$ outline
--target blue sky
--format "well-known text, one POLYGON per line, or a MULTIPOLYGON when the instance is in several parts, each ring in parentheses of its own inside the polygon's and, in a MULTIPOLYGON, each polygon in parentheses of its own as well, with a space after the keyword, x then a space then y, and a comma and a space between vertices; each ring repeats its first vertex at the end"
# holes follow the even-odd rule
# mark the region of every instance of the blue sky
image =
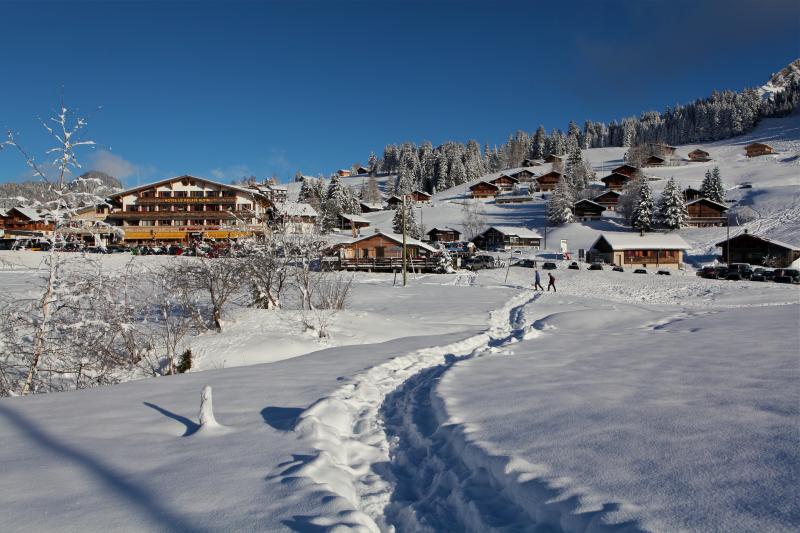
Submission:
MULTIPOLYGON (((276 174, 284 180, 298 170, 308 174, 326 173, 366 159, 371 149, 379 153, 387 142, 466 140, 501 144, 516 129, 565 128, 569 120, 610 120, 705 96, 715 89, 738 89, 756 85, 800 55, 800 17, 794 0, 726 1, 641 0, 637 1, 483 2, 428 1, 163 2, 9 2, 0 0, 0 77, 0 127, 14 129, 31 152, 42 153, 47 141, 35 118, 55 108, 63 90, 67 104, 92 115, 88 134, 100 147, 81 156, 85 166, 114 172, 130 185, 185 172, 228 181, 251 173, 261 178, 276 174)), ((26 170, 18 155, 3 150, 0 154, 0 181, 18 179, 26 170)))

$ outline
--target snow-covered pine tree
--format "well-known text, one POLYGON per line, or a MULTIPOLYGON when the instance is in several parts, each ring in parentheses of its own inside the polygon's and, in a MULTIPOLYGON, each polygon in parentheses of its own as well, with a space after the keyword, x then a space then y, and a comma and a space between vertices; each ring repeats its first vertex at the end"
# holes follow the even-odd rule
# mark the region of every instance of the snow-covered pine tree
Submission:
POLYGON ((445 190, 451 186, 448 180, 449 169, 446 155, 443 150, 436 151, 435 160, 435 187, 436 191, 440 191, 445 190))
POLYGON ((467 180, 467 175, 466 170, 462 161, 460 157, 456 157, 452 160, 448 176, 449 181, 453 183, 453 185, 459 185, 465 183, 467 180))
POLYGON ((723 204, 726 202, 726 194, 720 171, 718 167, 715 167, 711 170, 706 172, 704 179, 701 186, 701 192, 704 197, 715 202, 723 204))
POLYGON ((380 169, 379 166, 379 162, 377 157, 374 152, 370 152, 367 166, 368 170, 370 176, 377 176, 380 169))
POLYGON ((688 213, 684 196, 673 178, 670 178, 662 193, 659 203, 658 210, 658 222, 669 229, 678 229, 686 225, 688 218, 688 213))
POLYGON ((361 200, 366 203, 379 204, 382 202, 382 196, 375 176, 370 176, 361 191, 361 200))
POLYGON ((395 211, 392 223, 393 230, 396 234, 401 235, 403 231, 403 219, 405 216, 406 234, 409 237, 417 239, 421 238, 420 230, 414 215, 414 210, 410 203, 406 203, 405 210, 401 203, 395 211))
POLYGON ((535 159, 543 159, 546 155, 546 133, 544 128, 541 124, 535 132, 532 140, 530 156, 535 159))
POLYGON ((401 162, 400 165, 395 183, 394 194, 400 196, 411 193, 414 189, 415 181, 414 170, 409 159, 404 158, 401 162))
POLYGON ((632 227, 641 231, 648 231, 652 228, 654 220, 654 212, 655 208, 651 190, 646 180, 642 180, 638 192, 638 201, 635 202, 631 218, 631 223, 632 227))
POLYGON ((553 225, 559 225, 571 222, 573 221, 573 214, 572 210, 574 202, 574 196, 569 179, 561 179, 551 193, 547 203, 548 215, 547 213, 549 223, 553 225))

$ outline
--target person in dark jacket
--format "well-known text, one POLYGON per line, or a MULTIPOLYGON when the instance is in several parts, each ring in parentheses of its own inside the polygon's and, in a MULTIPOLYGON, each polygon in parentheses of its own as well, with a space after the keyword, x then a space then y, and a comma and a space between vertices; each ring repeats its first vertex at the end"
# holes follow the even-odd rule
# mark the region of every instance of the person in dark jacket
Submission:
POLYGON ((557 293, 555 282, 555 278, 552 273, 548 273, 549 278, 549 282, 547 290, 549 293, 551 286, 555 293, 556 291, 557 293))
POLYGON ((534 290, 540 290, 544 291, 544 288, 541 284, 540 271, 539 273, 538 267, 535 271, 535 279, 534 290))

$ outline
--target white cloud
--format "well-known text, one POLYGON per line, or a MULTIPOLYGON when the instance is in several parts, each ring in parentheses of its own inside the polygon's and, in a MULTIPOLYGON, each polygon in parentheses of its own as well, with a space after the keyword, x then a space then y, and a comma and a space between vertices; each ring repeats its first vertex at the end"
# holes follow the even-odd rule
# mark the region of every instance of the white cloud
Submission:
POLYGON ((93 170, 100 171, 122 180, 132 177, 146 177, 154 173, 155 168, 148 166, 143 166, 137 165, 107 150, 98 150, 91 155, 88 159, 88 163, 82 166, 87 170, 93 170))
POLYGON ((242 164, 221 168, 215 168, 210 170, 210 175, 215 179, 219 181, 239 180, 239 179, 256 174, 248 165, 242 164))

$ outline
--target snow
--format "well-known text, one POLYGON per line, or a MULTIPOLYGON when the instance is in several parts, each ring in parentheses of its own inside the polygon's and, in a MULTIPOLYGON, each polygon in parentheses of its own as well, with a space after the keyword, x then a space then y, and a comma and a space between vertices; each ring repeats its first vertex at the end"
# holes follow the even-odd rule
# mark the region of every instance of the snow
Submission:
POLYGON ((542 236, 537 232, 524 227, 510 226, 501 226, 493 225, 489 227, 494 229, 502 234, 512 236, 517 236, 521 238, 541 238, 542 236))
POLYGON ((306 203, 289 201, 285 202, 279 203, 275 206, 279 215, 290 216, 295 216, 316 217, 317 213, 312 206, 306 203))

